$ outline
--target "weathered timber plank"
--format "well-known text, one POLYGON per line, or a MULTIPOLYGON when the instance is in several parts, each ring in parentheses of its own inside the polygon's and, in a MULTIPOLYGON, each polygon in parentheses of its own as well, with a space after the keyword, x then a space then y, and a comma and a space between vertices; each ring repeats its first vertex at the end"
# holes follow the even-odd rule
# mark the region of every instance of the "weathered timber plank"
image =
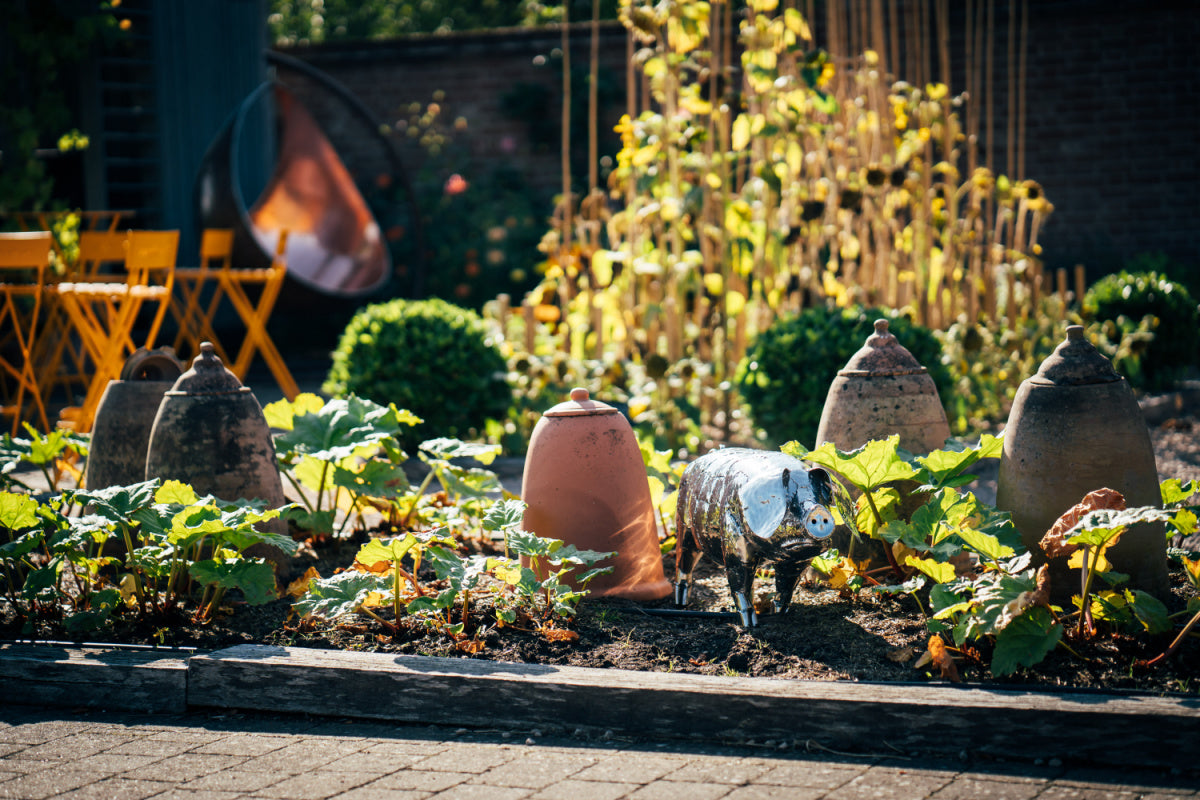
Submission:
POLYGON ((1168 765, 1175 754, 1200 745, 1200 698, 1129 696, 1083 693, 1046 693, 945 686, 846 683, 723 677, 502 663, 486 661, 244 645, 192 658, 189 665, 188 702, 196 706, 223 706, 454 725, 528 727, 544 725, 581 726, 655 737, 721 737, 813 741, 831 747, 867 752, 937 750, 942 752, 975 751, 1003 755, 1058 756, 1108 763, 1114 759, 1112 742, 1121 742, 1118 757, 1128 763, 1168 765), (1082 730, 1105 733, 1101 736, 1081 736, 1082 730))
POLYGON ((116 710, 176 713, 186 710, 187 661, 179 653, 94 646, 0 644, 0 703, 102 708, 116 710))

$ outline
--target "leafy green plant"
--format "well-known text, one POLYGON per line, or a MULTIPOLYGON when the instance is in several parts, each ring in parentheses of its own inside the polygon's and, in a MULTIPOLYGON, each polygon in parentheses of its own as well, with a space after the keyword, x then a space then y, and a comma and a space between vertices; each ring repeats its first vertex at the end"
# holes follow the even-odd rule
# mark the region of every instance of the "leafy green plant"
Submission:
POLYGON ((437 299, 418 301, 400 299, 368 306, 356 314, 342 334, 323 390, 336 397, 353 395, 380 403, 393 403, 423 420, 398 438, 410 445, 436 435, 468 437, 474 431, 482 431, 488 419, 505 419, 511 403, 511 393, 504 379, 506 366, 502 356, 491 341, 492 334, 475 313, 437 299))
POLYGON ((1166 390, 1200 362, 1200 306, 1184 285, 1156 272, 1121 272, 1103 278, 1089 288, 1083 300, 1084 315, 1100 323, 1104 337, 1111 343, 1118 342, 1146 320, 1153 337, 1142 337, 1137 358, 1124 358, 1115 365, 1136 388, 1152 391, 1166 390))
POLYGON ((873 322, 879 318, 889 319, 889 329, 929 372, 945 405, 953 394, 952 378, 942 362, 942 345, 930 330, 914 323, 904 315, 894 311, 857 307, 841 309, 822 304, 808 308, 798 314, 780 318, 755 339, 738 369, 735 384, 750 408, 754 423, 765 431, 769 440, 780 443, 795 439, 808 443, 814 443, 828 388, 838 373, 873 332, 873 322))
POLYGON ((80 464, 87 457, 89 438, 65 429, 55 429, 43 435, 27 422, 23 426, 30 438, 26 439, 16 438, 7 433, 0 435, 0 488, 18 487, 27 491, 33 490, 18 478, 17 474, 23 463, 39 468, 51 489, 56 489, 64 478, 71 477, 77 482, 82 472, 80 464))
POLYGON ((402 619, 411 618, 441 631, 470 650, 479 647, 479 629, 471 630, 472 599, 479 598, 492 613, 496 624, 518 626, 525 621, 541 631, 554 629, 557 621, 574 615, 576 606, 587 593, 586 584, 611 568, 590 569, 573 578, 574 588, 565 581, 568 574, 580 567, 588 567, 613 554, 581 551, 558 540, 544 539, 519 529, 524 506, 520 501, 500 500, 485 511, 486 528, 503 534, 508 554, 489 557, 461 553, 459 540, 444 528, 367 542, 358 552, 353 569, 327 578, 314 578, 294 606, 302 615, 333 620, 354 612, 369 616, 394 632, 402 619), (381 617, 372 608, 390 606, 394 621, 381 617), (418 577, 424 564, 434 573, 430 581, 418 577))
POLYGON ((612 567, 593 567, 597 563, 615 553, 580 550, 559 540, 541 537, 519 529, 509 530, 507 538, 509 551, 519 558, 488 558, 488 568, 511 589, 511 593, 502 593, 497 596, 497 618, 508 624, 516 624, 521 614, 531 619, 542 626, 556 617, 574 617, 576 606, 587 594, 587 584, 597 576, 611 572, 612 567))
MULTIPOLYGON (((1172 630, 1164 604, 1143 591, 1121 587, 1126 577, 1112 572, 1103 555, 1131 524, 1170 521, 1172 535, 1188 535, 1196 529, 1195 507, 1187 502, 1200 486, 1172 481, 1163 482, 1164 508, 1107 510, 1087 507, 1060 520, 1062 530, 1052 531, 1042 543, 1051 557, 1074 555, 1081 575, 1081 591, 1070 614, 1050 602, 1048 567, 1036 569, 1008 515, 959 490, 974 478, 965 471, 981 459, 999 456, 1001 439, 985 435, 977 447, 936 451, 908 462, 898 448, 898 437, 873 442, 846 454, 827 444, 812 453, 793 441, 784 450, 835 471, 858 491, 856 526, 865 534, 885 542, 895 583, 878 582, 855 559, 828 554, 816 564, 835 586, 865 586, 877 593, 910 595, 920 607, 932 635, 930 653, 946 674, 955 674, 940 636, 947 635, 960 651, 985 645, 990 649, 989 670, 1000 677, 1037 664, 1058 647, 1074 654, 1072 643, 1085 641, 1101 633, 1099 622, 1113 633, 1156 635, 1172 630), (905 491, 923 502, 903 517, 897 511, 907 505, 905 491), (1099 580, 1111 588, 1095 589, 1099 580)), ((1200 605, 1185 612, 1194 615, 1165 654, 1142 665, 1157 663, 1200 621, 1200 605)), ((1179 555, 1186 566, 1191 556, 1179 555)))
POLYGON ((370 501, 392 500, 406 493, 410 486, 401 466, 407 457, 400 448, 399 436, 406 428, 420 423, 418 417, 391 404, 385 407, 353 395, 327 401, 314 394, 301 394, 294 401, 280 400, 263 408, 268 425, 281 431, 273 440, 280 469, 301 499, 305 510, 290 515, 301 527, 318 532, 334 532, 336 514, 340 507, 347 512, 335 532, 342 533, 351 519, 356 519, 358 528, 365 532, 362 512, 375 506, 370 501))
POLYGON ((42 503, 26 495, 0 492, 0 525, 8 536, 0 551, 4 575, 4 596, 15 612, 28 619, 67 613, 64 623, 70 631, 96 628, 115 614, 129 613, 144 619, 158 619, 192 599, 196 602, 194 617, 204 619, 215 613, 228 589, 238 589, 248 604, 261 604, 275 598, 276 584, 272 563, 247 552, 254 546, 269 546, 291 555, 298 546, 288 537, 257 530, 255 526, 279 516, 281 509, 265 510, 259 502, 226 503, 211 497, 198 497, 185 483, 153 481, 92 491, 70 491, 42 503), (88 509, 86 514, 68 516, 62 512, 69 505, 88 509))

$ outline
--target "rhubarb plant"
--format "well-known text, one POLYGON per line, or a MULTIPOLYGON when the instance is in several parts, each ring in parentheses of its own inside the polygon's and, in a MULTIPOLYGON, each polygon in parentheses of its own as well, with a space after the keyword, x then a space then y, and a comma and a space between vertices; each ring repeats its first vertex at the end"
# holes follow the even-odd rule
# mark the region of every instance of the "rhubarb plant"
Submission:
POLYGON ((353 396, 325 401, 317 395, 304 393, 293 401, 281 400, 264 407, 264 414, 270 426, 280 431, 274 438, 276 453, 281 472, 300 499, 304 509, 291 516, 300 527, 317 532, 342 534, 350 520, 357 520, 359 529, 365 529, 362 513, 406 494, 410 488, 402 466, 407 457, 400 447, 400 435, 406 428, 421 423, 420 418, 391 404, 385 407, 366 399, 353 396), (338 509, 345 512, 342 522, 335 526, 338 509))
MULTIPOLYGON (((1065 610, 1051 603, 1048 569, 1036 569, 1008 515, 960 490, 975 477, 966 471, 981 459, 999 456, 1003 440, 985 435, 977 447, 946 449, 913 459, 900 450, 896 435, 845 454, 828 444, 810 452, 793 442, 783 449, 832 470, 859 494, 853 518, 859 531, 884 544, 894 581, 882 582, 860 562, 828 553, 813 564, 834 585, 848 590, 863 585, 878 593, 909 595, 917 602, 941 651, 943 635, 958 649, 985 641, 990 646, 990 672, 1000 677, 1037 664, 1056 648, 1071 650, 1069 642, 1107 631, 1155 635, 1174 629, 1163 603, 1147 593, 1123 586, 1127 578, 1113 571, 1104 554, 1132 524, 1168 523, 1170 536, 1185 536, 1196 531, 1196 482, 1166 481, 1162 486, 1164 508, 1125 509, 1122 498, 1118 506, 1087 505, 1091 496, 1061 519, 1041 544, 1050 558, 1067 557, 1080 574, 1080 591, 1073 599, 1074 610, 1065 610)), ((1200 602, 1181 613, 1193 615, 1168 651, 1200 623, 1200 602)), ((1200 562, 1179 551, 1179 559, 1200 586, 1200 562)))
POLYGON ((0 488, 18 488, 29 492, 33 490, 16 476, 23 464, 37 468, 42 473, 47 485, 54 490, 68 477, 78 483, 82 470, 81 466, 88 454, 88 438, 67 429, 55 429, 43 435, 26 421, 23 426, 30 439, 17 438, 7 433, 0 435, 0 488))
POLYGON ((198 497, 190 487, 177 481, 151 481, 90 491, 70 491, 43 502, 22 494, 0 493, 0 560, 3 571, 5 600, 26 620, 63 613, 67 630, 79 631, 99 627, 115 614, 127 614, 154 620, 187 603, 193 603, 197 620, 212 616, 229 590, 238 590, 248 604, 264 603, 276 597, 274 570, 268 559, 251 554, 251 548, 264 545, 291 555, 298 545, 289 537, 258 530, 260 525, 279 516, 281 509, 264 509, 262 502, 225 502, 212 497, 198 497), (85 514, 66 515, 66 508, 85 508, 85 514))
POLYGON ((363 614, 395 633, 402 618, 437 629, 473 653, 481 646, 478 628, 472 628, 471 608, 489 608, 498 624, 514 626, 528 620, 538 631, 553 627, 556 620, 573 616, 577 605, 587 593, 586 584, 609 568, 586 569, 612 554, 581 551, 558 540, 545 539, 519 529, 524 504, 511 499, 494 502, 483 515, 485 529, 503 534, 512 555, 491 557, 462 553, 459 540, 445 528, 423 533, 414 532, 384 540, 373 540, 360 548, 352 569, 326 578, 314 578, 294 607, 302 616, 333 621, 350 614, 363 614), (567 585, 567 574, 581 566, 587 570, 567 585), (381 616, 382 609, 391 609, 392 620, 381 616), (421 577, 424 568, 433 575, 421 577))

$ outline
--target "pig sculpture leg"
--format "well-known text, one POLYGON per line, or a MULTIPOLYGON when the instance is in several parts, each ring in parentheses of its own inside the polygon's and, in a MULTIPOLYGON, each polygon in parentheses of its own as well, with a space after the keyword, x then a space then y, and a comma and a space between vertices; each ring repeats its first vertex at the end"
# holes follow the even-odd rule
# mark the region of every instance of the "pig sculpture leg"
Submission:
POLYGON ((683 607, 687 604, 692 574, 702 555, 702 551, 696 539, 695 533, 677 522, 676 569, 674 602, 677 607, 683 607))
POLYGON ((777 563, 775 569, 776 595, 773 605, 775 614, 782 614, 787 613, 797 584, 802 572, 794 565, 786 565, 777 563))
POLYGON ((757 616, 751 601, 753 581, 757 564, 753 562, 743 562, 727 557, 726 572, 731 594, 735 602, 743 627, 757 627, 757 616))
POLYGON ((723 558, 730 591, 744 627, 753 627, 757 625, 757 617, 752 603, 754 578, 760 559, 760 555, 752 555, 749 544, 752 540, 753 534, 742 526, 737 516, 727 510, 724 516, 725 537, 723 558))

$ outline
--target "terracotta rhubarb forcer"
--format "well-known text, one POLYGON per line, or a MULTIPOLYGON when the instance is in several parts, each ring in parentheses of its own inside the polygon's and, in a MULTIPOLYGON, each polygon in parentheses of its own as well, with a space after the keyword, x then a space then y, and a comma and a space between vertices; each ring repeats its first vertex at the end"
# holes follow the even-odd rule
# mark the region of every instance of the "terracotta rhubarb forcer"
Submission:
MULTIPOLYGON (((1047 560, 1038 543, 1059 518, 1093 490, 1105 488, 1121 492, 1128 507, 1162 505, 1153 446, 1138 404, 1127 382, 1085 337, 1082 326, 1067 327, 1067 337, 1041 365, 1036 375, 1024 381, 1018 389, 1006 426, 997 487, 997 508, 1009 511, 1026 547, 1033 553, 1035 566, 1047 560)), ((1165 532, 1161 525, 1144 524, 1131 527, 1106 554, 1116 571, 1130 575, 1130 586, 1164 598, 1168 590, 1165 532)), ((1067 568, 1065 557, 1051 560, 1051 585, 1055 598, 1067 598, 1079 589, 1079 570, 1067 568)))
POLYGON ((673 590, 664 575, 655 515, 642 458, 630 423, 614 407, 590 399, 587 389, 575 388, 570 399, 546 411, 533 430, 524 468, 522 492, 526 508, 522 527, 539 536, 558 539, 582 549, 617 553, 596 566, 613 566, 613 572, 597 577, 588 585, 592 596, 612 596, 642 601, 663 598, 673 590))
POLYGON ((890 333, 888 319, 878 319, 874 324, 874 332, 838 373, 828 391, 816 439, 816 446, 831 441, 839 450, 848 451, 875 440, 898 434, 900 447, 913 453, 923 454, 941 448, 950 434, 948 423, 936 386, 927 369, 890 333))
MULTIPOLYGON (((198 495, 212 495, 221 500, 263 499, 269 508, 278 508, 286 503, 270 430, 258 400, 222 363, 210 342, 204 342, 192 365, 164 395, 153 424, 145 467, 145 478, 174 479, 191 485, 198 495)), ((286 520, 276 519, 262 524, 262 529, 284 535, 288 532, 286 520)), ((255 550, 281 565, 286 560, 277 548, 255 550)))
POLYGON ((98 404, 93 425, 83 486, 90 490, 100 489, 112 486, 126 486, 144 481, 147 453, 152 426, 164 393, 169 390, 184 371, 172 348, 166 347, 153 350, 137 349, 125 362, 119 380, 109 381, 98 404))

